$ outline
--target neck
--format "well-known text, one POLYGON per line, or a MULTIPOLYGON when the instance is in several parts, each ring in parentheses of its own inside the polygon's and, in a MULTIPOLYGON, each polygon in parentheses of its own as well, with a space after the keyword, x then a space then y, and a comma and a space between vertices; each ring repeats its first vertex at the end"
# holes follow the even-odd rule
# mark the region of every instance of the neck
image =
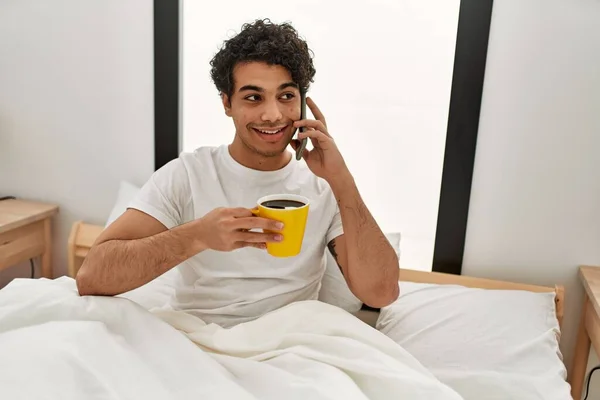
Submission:
POLYGON ((285 151, 273 156, 264 156, 249 148, 236 136, 233 142, 228 147, 230 155, 235 161, 244 166, 251 169, 263 171, 275 171, 283 168, 291 161, 291 152, 285 151))

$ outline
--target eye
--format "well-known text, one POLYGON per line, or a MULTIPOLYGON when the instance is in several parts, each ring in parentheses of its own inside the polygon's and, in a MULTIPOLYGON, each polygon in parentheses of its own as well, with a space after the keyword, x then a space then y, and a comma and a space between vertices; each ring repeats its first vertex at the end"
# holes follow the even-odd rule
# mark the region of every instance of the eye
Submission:
POLYGON ((294 98, 295 97, 294 93, 288 92, 290 93, 285 93, 280 97, 283 98, 285 100, 290 100, 294 98))
POLYGON ((247 96, 243 99, 251 101, 256 101, 260 100, 260 95, 254 94, 247 96))

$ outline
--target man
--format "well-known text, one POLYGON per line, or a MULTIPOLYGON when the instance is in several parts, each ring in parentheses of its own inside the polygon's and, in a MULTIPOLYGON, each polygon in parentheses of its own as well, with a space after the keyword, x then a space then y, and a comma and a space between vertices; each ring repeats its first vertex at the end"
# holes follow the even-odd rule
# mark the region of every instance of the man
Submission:
POLYGON ((252 319, 295 301, 316 299, 324 271, 326 245, 336 260, 352 292, 370 307, 385 307, 397 298, 399 266, 397 255, 366 207, 340 152, 327 129, 325 118, 313 100, 308 97, 307 104, 315 119, 300 120, 300 87, 308 88, 315 72, 308 47, 290 24, 274 24, 267 20, 246 24, 237 36, 227 41, 211 62, 211 75, 220 94, 226 115, 233 119, 235 135, 231 144, 218 147, 204 147, 179 157, 155 172, 125 213, 102 233, 90 251, 76 278, 80 295, 116 295, 140 287, 176 267, 181 279, 173 306, 198 316, 206 322, 229 326, 252 319), (310 198, 311 204, 302 251, 297 257, 274 258, 265 251, 266 243, 282 240, 282 235, 263 233, 262 229, 278 231, 282 228, 277 221, 256 217, 250 211, 259 197, 277 193, 295 193, 310 198), (313 150, 304 150, 302 161, 296 161, 287 147, 297 148, 298 142, 293 136, 300 126, 307 128, 297 138, 310 138, 313 150))

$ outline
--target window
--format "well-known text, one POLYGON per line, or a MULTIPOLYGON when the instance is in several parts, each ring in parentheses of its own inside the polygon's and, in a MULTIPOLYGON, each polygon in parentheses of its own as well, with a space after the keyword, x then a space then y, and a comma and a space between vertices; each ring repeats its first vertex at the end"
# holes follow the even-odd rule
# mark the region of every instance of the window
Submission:
MULTIPOLYGON (((157 51, 157 86, 164 75, 166 49, 168 37, 177 42, 176 54, 180 76, 175 77, 178 88, 177 120, 172 123, 178 131, 177 151, 190 151, 200 146, 230 143, 234 134, 232 121, 225 116, 216 89, 209 76, 209 61, 225 39, 239 32, 242 24, 260 18, 269 18, 274 22, 290 21, 308 43, 315 55, 316 77, 309 93, 327 117, 329 130, 335 138, 357 182, 367 205, 384 231, 401 233, 402 267, 435 271, 436 253, 441 266, 449 272, 460 273, 476 131, 481 95, 491 3, 478 7, 477 13, 463 11, 471 1, 450 0, 408 1, 400 2, 383 0, 346 2, 341 16, 339 3, 310 0, 281 2, 273 0, 215 2, 209 5, 190 0, 181 2, 181 11, 154 2, 162 11, 155 10, 157 51), (460 29, 485 29, 483 40, 461 39, 460 29), (440 225, 450 209, 446 231, 463 237, 440 238, 440 225), (461 57, 461 46, 468 46, 469 54, 478 54, 478 58, 467 61, 461 57), (461 89, 457 77, 472 81, 471 88, 461 89), (468 120, 473 128, 458 129, 460 123, 468 120), (461 26, 458 15, 470 15, 461 26), (456 152, 455 142, 468 143, 456 152), (452 108, 452 96, 462 101, 452 108), (475 68, 468 77, 464 74, 470 68, 475 68), (178 37, 174 37, 173 26, 177 27, 178 37), (487 25, 480 21, 487 15, 487 25), (453 119, 458 125, 453 133, 453 119)), ((166 116, 157 115, 157 149, 166 136, 161 132, 166 116)), ((157 113, 168 113, 159 104, 168 98, 157 89, 157 113)))

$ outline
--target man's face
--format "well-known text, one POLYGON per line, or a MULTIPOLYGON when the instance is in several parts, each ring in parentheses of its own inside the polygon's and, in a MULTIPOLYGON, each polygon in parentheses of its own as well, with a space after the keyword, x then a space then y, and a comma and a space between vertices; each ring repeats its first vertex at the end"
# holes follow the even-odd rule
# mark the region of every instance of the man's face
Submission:
POLYGON ((284 151, 290 142, 295 132, 292 123, 300 118, 300 95, 298 87, 292 80, 291 75, 286 68, 278 65, 271 65, 261 62, 252 62, 237 65, 234 69, 234 88, 230 99, 223 94, 223 103, 227 115, 233 118, 236 130, 236 134, 245 146, 253 152, 264 157, 271 157, 279 155, 284 151))

